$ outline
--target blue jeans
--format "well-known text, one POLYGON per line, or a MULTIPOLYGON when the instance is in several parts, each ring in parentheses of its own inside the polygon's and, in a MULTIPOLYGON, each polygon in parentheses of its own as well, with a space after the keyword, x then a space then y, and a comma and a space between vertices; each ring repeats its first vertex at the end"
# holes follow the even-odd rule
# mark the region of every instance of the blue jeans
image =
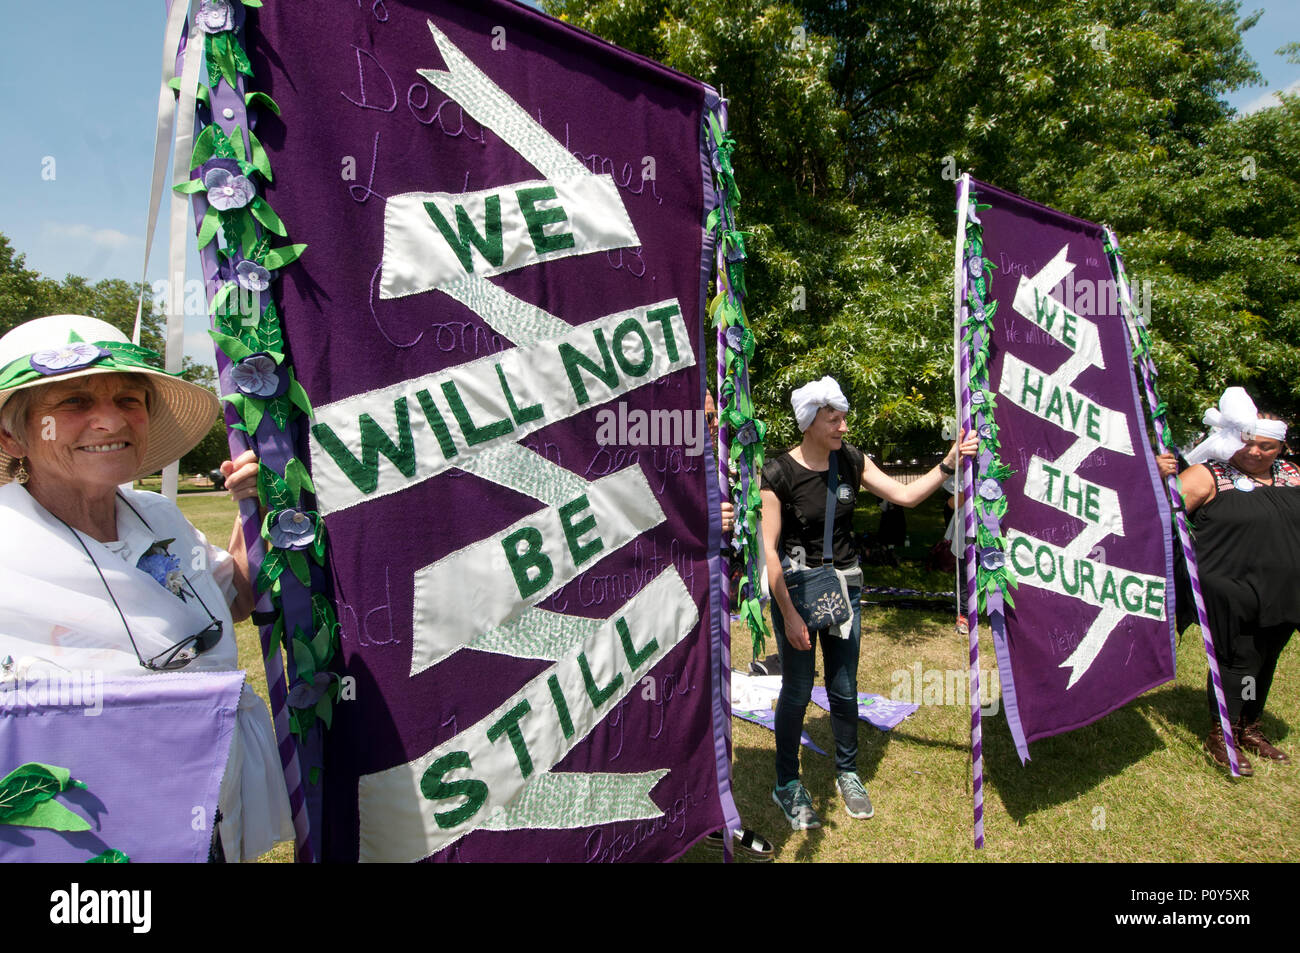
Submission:
POLYGON ((807 652, 796 649, 786 640, 782 615, 774 600, 772 614, 774 631, 782 667, 782 686, 775 715, 777 785, 785 785, 799 777, 798 757, 805 713, 814 683, 816 649, 820 640, 835 746, 837 772, 855 772, 858 747, 858 712, 856 674, 859 660, 861 618, 860 586, 847 589, 853 612, 850 637, 846 639, 824 632, 809 632, 811 647, 807 652))

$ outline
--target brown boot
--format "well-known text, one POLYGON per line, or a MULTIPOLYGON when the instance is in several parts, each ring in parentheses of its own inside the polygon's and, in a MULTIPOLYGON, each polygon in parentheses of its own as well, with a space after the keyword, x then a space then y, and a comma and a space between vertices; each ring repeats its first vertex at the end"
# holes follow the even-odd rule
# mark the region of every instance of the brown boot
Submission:
POLYGON ((1286 753, 1276 747, 1263 735, 1258 720, 1247 724, 1244 718, 1238 724, 1234 735, 1239 746, 1269 760, 1282 763, 1287 763, 1291 760, 1286 753))
MULTIPOLYGON (((1221 724, 1216 724, 1205 741, 1203 747, 1217 765, 1230 770, 1230 763, 1221 724)), ((1253 776, 1253 768, 1238 745, 1237 755, 1239 771, 1242 777, 1253 776)))

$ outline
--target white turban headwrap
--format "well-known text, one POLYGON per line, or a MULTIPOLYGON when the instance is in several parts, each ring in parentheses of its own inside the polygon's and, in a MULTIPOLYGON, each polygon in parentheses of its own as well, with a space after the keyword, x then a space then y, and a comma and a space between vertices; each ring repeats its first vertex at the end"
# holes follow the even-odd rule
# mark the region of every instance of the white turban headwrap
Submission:
POLYGON ((1230 387, 1223 394, 1217 408, 1207 409, 1202 422, 1211 428, 1209 435, 1184 457, 1190 466, 1212 459, 1226 461, 1245 446, 1245 440, 1257 436, 1280 440, 1285 440, 1286 427, 1284 422, 1258 418, 1255 404, 1242 387, 1230 387))
POLYGON ((832 377, 826 376, 793 391, 791 398, 791 402, 800 432, 806 431, 812 423, 821 407, 828 406, 837 411, 848 411, 848 403, 838 383, 832 377))

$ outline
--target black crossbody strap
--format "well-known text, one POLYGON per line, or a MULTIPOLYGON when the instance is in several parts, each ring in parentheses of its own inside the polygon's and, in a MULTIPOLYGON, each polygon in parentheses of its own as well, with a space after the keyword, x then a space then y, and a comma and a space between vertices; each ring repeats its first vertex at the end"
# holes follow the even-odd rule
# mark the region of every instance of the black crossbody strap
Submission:
POLYGON ((822 566, 833 564, 831 546, 833 526, 836 504, 836 494, 838 486, 838 453, 832 453, 830 457, 830 464, 828 474, 827 496, 823 543, 822 566))

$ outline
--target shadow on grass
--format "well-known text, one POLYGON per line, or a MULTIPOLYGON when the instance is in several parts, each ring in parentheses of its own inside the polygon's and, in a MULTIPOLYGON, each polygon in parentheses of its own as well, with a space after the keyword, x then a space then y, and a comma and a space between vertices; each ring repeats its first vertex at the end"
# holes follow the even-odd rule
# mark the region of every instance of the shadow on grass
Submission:
POLYGON ((1137 706, 1129 705, 1086 727, 1030 743, 1030 760, 1022 766, 1004 717, 983 719, 985 774, 1010 816, 1020 824, 1033 814, 1067 803, 1092 790, 1109 778, 1141 761, 1164 744, 1137 706))

